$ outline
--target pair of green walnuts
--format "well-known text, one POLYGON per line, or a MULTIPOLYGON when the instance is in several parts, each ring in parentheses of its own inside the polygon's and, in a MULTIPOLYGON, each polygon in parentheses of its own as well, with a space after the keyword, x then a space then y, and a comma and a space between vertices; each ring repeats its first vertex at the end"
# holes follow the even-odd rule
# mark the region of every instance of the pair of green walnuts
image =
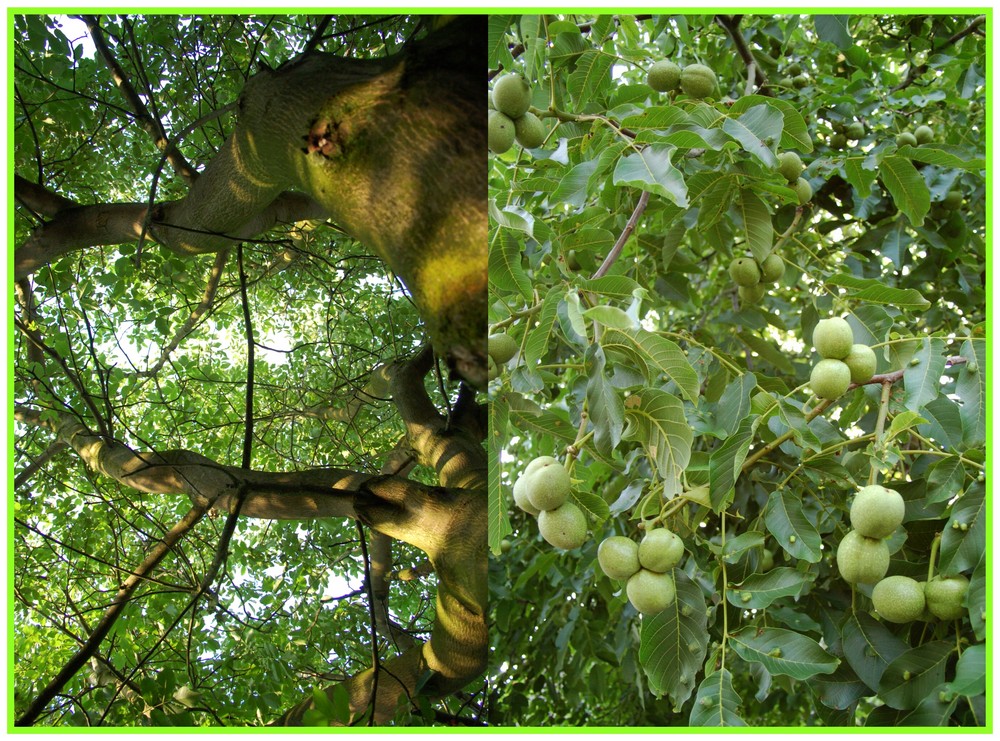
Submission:
POLYGON ((810 387, 815 395, 821 399, 832 400, 838 398, 846 392, 852 383, 859 384, 865 383, 873 378, 876 368, 876 357, 874 352, 868 345, 854 342, 853 330, 845 319, 838 317, 819 320, 813 332, 813 344, 822 359, 813 367, 810 377, 810 387))
POLYGON ((553 457, 543 456, 531 460, 513 486, 513 495, 515 503, 520 509, 537 518, 540 534, 551 546, 566 550, 574 549, 583 545, 587 538, 587 520, 582 510, 569 500, 572 484, 568 471, 553 457))
POLYGON ((540 118, 529 111, 531 100, 531 89, 524 77, 517 72, 505 74, 497 80, 488 99, 489 114, 488 123, 488 145, 490 150, 499 154, 510 150, 516 140, 523 148, 532 149, 541 146, 546 136, 546 129, 540 118))
POLYGON ((660 60, 653 64, 647 72, 647 84, 657 92, 672 92, 679 89, 685 94, 694 99, 703 99, 713 95, 717 87, 717 78, 714 71, 710 67, 700 64, 690 64, 682 69, 677 64, 670 60, 660 60))
POLYGON ((672 572, 684 556, 684 544, 679 536, 665 527, 650 528, 639 543, 625 536, 611 536, 603 540, 598 547, 598 562, 601 569, 609 578, 626 582, 626 594, 629 601, 641 615, 653 615, 663 611, 673 603, 677 595, 672 572))
POLYGON ((925 123, 916 127, 913 132, 905 131, 897 135, 895 140, 898 147, 906 145, 913 146, 917 146, 929 143, 934 140, 934 132, 932 128, 925 123))

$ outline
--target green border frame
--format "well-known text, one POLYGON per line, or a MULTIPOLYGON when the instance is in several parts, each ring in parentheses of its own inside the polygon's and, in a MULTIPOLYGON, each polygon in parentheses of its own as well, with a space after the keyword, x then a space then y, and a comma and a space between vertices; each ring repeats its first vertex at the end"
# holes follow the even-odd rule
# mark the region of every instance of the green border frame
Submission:
MULTIPOLYGON (((986 726, 974 728, 935 728, 917 727, 893 728, 747 727, 725 731, 696 727, 661 728, 653 727, 489 727, 475 730, 438 727, 404 728, 354 728, 340 732, 365 735, 413 734, 478 735, 649 734, 654 733, 703 735, 760 734, 845 734, 852 735, 911 734, 930 731, 951 734, 992 734, 994 705, 993 650, 986 651, 986 726)), ((14 60, 13 19, 18 15, 69 14, 84 11, 105 15, 129 12, 169 15, 200 14, 238 15, 251 10, 255 14, 317 13, 330 8, 310 5, 289 7, 263 6, 250 8, 178 6, 125 6, 105 5, 7 6, 7 79, 12 89, 14 60)), ((416 7, 386 4, 337 7, 337 12, 366 13, 399 12, 434 15, 457 14, 515 14, 549 12, 558 13, 582 11, 596 15, 666 11, 670 9, 645 4, 616 7, 567 2, 538 5, 493 5, 478 7, 448 5, 416 7)), ((182 728, 109 727, 92 728, 14 727, 13 722, 15 661, 12 651, 7 654, 7 734, 25 735, 50 734, 128 734, 295 734, 332 733, 328 728, 274 728, 264 727, 182 728)), ((991 329, 994 305, 993 248, 1000 249, 1000 243, 994 237, 994 92, 995 80, 986 85, 986 258, 986 322, 991 329)), ((815 9, 771 4, 746 8, 722 4, 676 9, 673 14, 705 14, 736 9, 743 13, 816 15, 838 13, 857 15, 877 14, 871 7, 824 5, 815 9)), ((986 15, 988 32, 992 30, 993 6, 972 5, 955 7, 909 5, 892 9, 891 14, 986 15)), ((8 169, 7 235, 9 245, 14 245, 13 192, 14 152, 11 146, 14 130, 12 97, 8 97, 7 157, 8 169)), ((986 440, 987 490, 991 490, 989 475, 995 462, 994 415, 993 405, 994 377, 990 366, 986 384, 986 440)), ((8 538, 5 574, 8 624, 6 634, 9 646, 12 642, 14 610, 11 595, 14 573, 14 539, 8 538)), ((14 373, 14 341, 8 334, 5 379, 8 403, 13 401, 14 373)), ((14 468, 12 457, 7 464, 6 526, 12 529, 14 468)), ((992 575, 994 515, 992 504, 986 505, 990 524, 986 543, 987 573, 992 575)), ((992 34, 986 33, 987 59, 994 74, 998 67, 992 34)), ((987 582, 987 609, 995 606, 995 590, 990 578, 987 582)), ((7 422, 8 451, 12 449, 14 438, 14 417, 7 422)), ((989 330, 985 341, 988 361, 994 360, 993 341, 989 330)), ((986 645, 992 647, 994 628, 992 616, 988 622, 986 645)), ((9 248, 6 270, 13 274, 13 248, 9 248)), ((9 302, 4 310, 9 325, 11 310, 9 302)))

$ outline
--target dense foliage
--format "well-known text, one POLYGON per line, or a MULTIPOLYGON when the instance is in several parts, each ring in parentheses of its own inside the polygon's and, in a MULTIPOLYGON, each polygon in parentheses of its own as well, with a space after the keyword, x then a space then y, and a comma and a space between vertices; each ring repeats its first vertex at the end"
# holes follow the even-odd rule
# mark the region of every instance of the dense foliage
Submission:
MULTIPOLYGON (((85 641, 124 580, 191 506, 185 497, 148 497, 93 471, 45 425, 68 415, 135 450, 189 449, 221 464, 240 466, 247 429, 252 429, 250 467, 263 471, 297 471, 330 466, 378 475, 405 431, 371 372, 392 359, 411 356, 424 341, 422 323, 400 283, 369 251, 321 219, 282 225, 226 254, 183 259, 146 239, 71 253, 20 282, 14 309, 14 402, 24 412, 14 426, 13 631, 13 713, 18 717, 85 641)), ((257 725, 269 722, 314 688, 358 673, 395 649, 390 634, 376 635, 365 577, 367 565, 359 528, 351 520, 242 520, 225 550, 224 517, 212 517, 182 540, 138 592, 85 669, 68 680, 40 723, 52 725, 257 725), (218 578, 201 592, 202 579, 218 571, 218 578)), ((80 21, 39 15, 14 18, 14 163, 17 175, 82 204, 154 201, 182 197, 187 185, 161 158, 162 141, 147 128, 124 90, 128 84, 189 161, 199 167, 212 158, 233 127, 240 90, 259 65, 276 68, 312 43, 333 54, 378 58, 393 52, 420 29, 421 19, 395 16, 111 16, 98 21, 109 50, 121 68, 112 74, 80 21)), ((424 640, 434 619, 434 582, 421 551, 397 542, 391 567, 391 623, 410 640, 424 640)), ((424 707, 425 717, 476 714, 479 703, 474 693, 424 707)), ((14 240, 19 245, 44 221, 22 203, 15 209, 14 240)), ((443 409, 454 399, 450 385, 430 374, 430 394, 443 409)), ((433 471, 417 468, 413 478, 433 484, 433 471)))
MULTIPOLYGON (((985 18, 972 16, 493 16, 488 67, 494 84, 514 71, 531 89, 530 113, 545 124, 540 147, 494 139, 491 120, 490 331, 515 340, 514 357, 498 364, 491 386, 491 588, 494 622, 490 721, 504 725, 686 725, 973 726, 987 724, 985 691, 987 586, 985 444, 986 401, 985 18), (661 524, 681 536, 686 553, 670 574, 675 594, 662 612, 639 616, 620 581, 606 578, 597 562, 598 545, 610 535, 640 541, 644 531, 661 524), (512 486, 537 456, 555 456, 572 476, 570 502, 586 514, 589 535, 579 548, 557 549, 540 536, 535 518, 513 503, 512 486), (873 608, 872 591, 882 576, 957 577, 952 611, 893 623, 873 608), (829 317, 845 317, 854 343, 875 349, 875 376, 859 382, 812 381, 814 328, 829 317), (889 538, 852 535, 851 505, 859 488, 879 484, 902 496, 902 517, 861 525, 875 535, 888 522, 889 538), (647 70, 665 58, 677 63, 679 80, 661 66, 647 84, 647 70), (852 547, 873 557, 846 567, 852 547), (889 566, 872 578, 884 551, 889 566)), ((843 364, 835 346, 823 363, 843 364)))

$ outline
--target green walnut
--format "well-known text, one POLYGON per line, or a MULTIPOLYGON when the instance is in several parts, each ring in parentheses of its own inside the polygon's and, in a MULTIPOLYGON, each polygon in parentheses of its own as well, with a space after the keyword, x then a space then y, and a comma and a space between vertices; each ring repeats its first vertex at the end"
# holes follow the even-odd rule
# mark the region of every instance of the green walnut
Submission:
POLYGON ((924 125, 920 125, 915 129, 913 133, 917 143, 919 145, 925 144, 931 142, 934 138, 934 133, 930 126, 924 125))
POLYGON ((502 364, 506 363, 514 357, 519 348, 518 342, 505 332, 488 335, 488 355, 498 364, 502 364))
POLYGON ((612 579, 626 580, 639 571, 638 544, 631 539, 624 536, 610 536, 602 541, 598 548, 598 562, 603 573, 612 579))
POLYGON ((520 476, 515 482, 513 486, 513 492, 515 503, 520 509, 527 512, 533 516, 537 516, 540 510, 531 503, 526 494, 526 486, 533 473, 542 467, 559 463, 554 457, 548 456, 539 456, 529 462, 520 476))
POLYGON ((525 492, 525 487, 528 477, 524 474, 515 481, 513 487, 513 497, 516 506, 522 510, 533 516, 538 516, 540 512, 528 499, 525 492))
POLYGON ((671 605, 677 596, 672 573, 657 573, 642 568, 628 580, 626 587, 626 593, 629 601, 637 611, 644 615, 653 615, 661 612, 671 605))
POLYGON ((488 124, 488 146, 491 151, 498 154, 506 152, 513 146, 516 134, 515 123, 501 111, 489 111, 488 124))
POLYGON ((637 552, 640 565, 645 569, 659 573, 664 573, 672 569, 680 562, 684 553, 684 545, 680 537, 666 528, 656 528, 648 531, 639 544, 637 552))
POLYGON ((852 530, 843 539, 839 545, 836 554, 836 562, 842 578, 849 583, 876 584, 884 577, 888 569, 890 558, 888 546, 884 540, 867 538, 852 530))
POLYGON ((701 99, 711 96, 715 91, 717 80, 716 75, 712 69, 702 64, 692 64, 685 67, 680 73, 680 87, 685 94, 696 99, 701 99))
POLYGON ((893 623, 908 623, 919 619, 924 613, 926 603, 923 583, 906 576, 897 575, 884 578, 875 585, 872 592, 872 602, 877 613, 884 619, 893 623))
POLYGON ((952 211, 957 210, 961 207, 963 200, 963 194, 961 190, 950 190, 942 201, 942 204, 945 209, 952 211))
POLYGON ((847 321, 839 316, 819 320, 813 331, 813 343, 819 355, 823 358, 843 359, 849 354, 853 346, 853 331, 847 321))
POLYGON ((895 140, 897 147, 907 146, 917 146, 917 139, 911 132, 902 132, 896 136, 895 140))
POLYGON ((861 535, 868 538, 884 538, 890 536, 902 523, 905 513, 905 502, 898 492, 879 485, 868 485, 859 490, 850 506, 850 520, 853 528, 861 535))
POLYGON ((802 74, 803 72, 801 65, 796 62, 789 65, 785 71, 789 75, 793 77, 802 74))
POLYGON ((496 80, 493 89, 493 100, 496 110, 501 112, 513 119, 519 118, 527 112, 530 106, 531 98, 531 90, 529 85, 519 73, 509 73, 496 80))
POLYGON ((952 577, 935 576, 924 585, 924 590, 928 611, 935 617, 942 620, 954 620, 962 617, 966 611, 962 604, 968 591, 969 585, 968 579, 960 574, 952 577))
POLYGON ((752 286, 738 286, 738 294, 742 302, 752 304, 759 303, 766 293, 766 286, 762 282, 752 286))
POLYGON ((801 89, 807 86, 809 81, 807 76, 803 74, 799 74, 792 77, 792 86, 797 89, 801 89))
POLYGON ((862 139, 866 132, 865 125, 861 122, 854 121, 845 128, 845 133, 848 139, 856 141, 862 139))
POLYGON ((679 66, 670 60, 660 60, 652 65, 647 72, 647 84, 654 90, 661 92, 668 92, 677 89, 679 85, 681 77, 681 70, 679 66))
POLYGON ((798 154, 794 152, 786 151, 778 155, 778 170, 783 177, 790 183, 795 183, 801 174, 804 166, 798 154))
POLYGON ((540 512, 538 519, 539 530, 542 536, 550 545, 565 550, 570 550, 580 547, 587 541, 587 524, 585 514, 574 504, 567 501, 556 509, 540 512))
POLYGON ((810 202, 813 196, 813 190, 811 184, 805 178, 799 177, 795 183, 794 188, 798 197, 800 205, 804 205, 810 202))
POLYGON ((849 353, 843 360, 850 370, 852 383, 861 384, 868 382, 875 373, 877 362, 876 354, 869 346, 859 343, 853 344, 849 353))
POLYGON ((810 387, 815 395, 821 399, 832 400, 837 399, 845 393, 850 385, 850 370, 843 361, 835 359, 824 359, 819 361, 813 369, 810 376, 810 387))
POLYGON ((760 268, 753 259, 744 257, 738 257, 731 262, 729 268, 729 274, 735 283, 740 286, 755 286, 761 281, 761 273, 760 268))
POLYGON ((780 280, 785 271, 785 264, 782 258, 777 253, 773 252, 760 264, 761 276, 762 282, 774 283, 780 280))
POLYGON ((558 462, 552 462, 540 466, 531 472, 525 484, 524 493, 533 506, 541 511, 554 510, 567 501, 571 487, 570 476, 564 467, 558 462))
POLYGON ((505 555, 509 553, 512 548, 512 544, 510 540, 506 539, 502 539, 500 543, 500 552, 505 555))
POLYGON ((546 129, 544 123, 534 113, 528 112, 514 121, 516 141, 524 148, 529 149, 533 149, 541 146, 545 139, 546 133, 546 129))
POLYGON ((488 365, 487 369, 488 373, 487 376, 490 381, 495 379, 500 376, 500 371, 493 357, 488 355, 487 360, 488 365))

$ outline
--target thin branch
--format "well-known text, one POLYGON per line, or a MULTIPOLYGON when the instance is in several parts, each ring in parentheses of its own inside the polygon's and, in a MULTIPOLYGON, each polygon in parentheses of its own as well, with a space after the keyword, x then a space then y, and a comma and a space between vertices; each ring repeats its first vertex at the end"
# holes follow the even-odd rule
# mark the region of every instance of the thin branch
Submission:
POLYGON ((620 255, 628 239, 636 227, 639 219, 646 208, 650 197, 650 191, 642 191, 640 198, 633 212, 621 234, 602 264, 594 274, 591 279, 596 279, 602 277, 609 271, 611 267, 620 255))
POLYGON ((738 15, 734 16, 716 15, 715 20, 728 34, 732 40, 740 56, 748 69, 746 93, 748 96, 753 90, 755 76, 759 74, 760 81, 756 92, 763 95, 772 95, 767 82, 766 76, 757 64, 753 54, 739 30, 739 26, 742 16, 738 15))

